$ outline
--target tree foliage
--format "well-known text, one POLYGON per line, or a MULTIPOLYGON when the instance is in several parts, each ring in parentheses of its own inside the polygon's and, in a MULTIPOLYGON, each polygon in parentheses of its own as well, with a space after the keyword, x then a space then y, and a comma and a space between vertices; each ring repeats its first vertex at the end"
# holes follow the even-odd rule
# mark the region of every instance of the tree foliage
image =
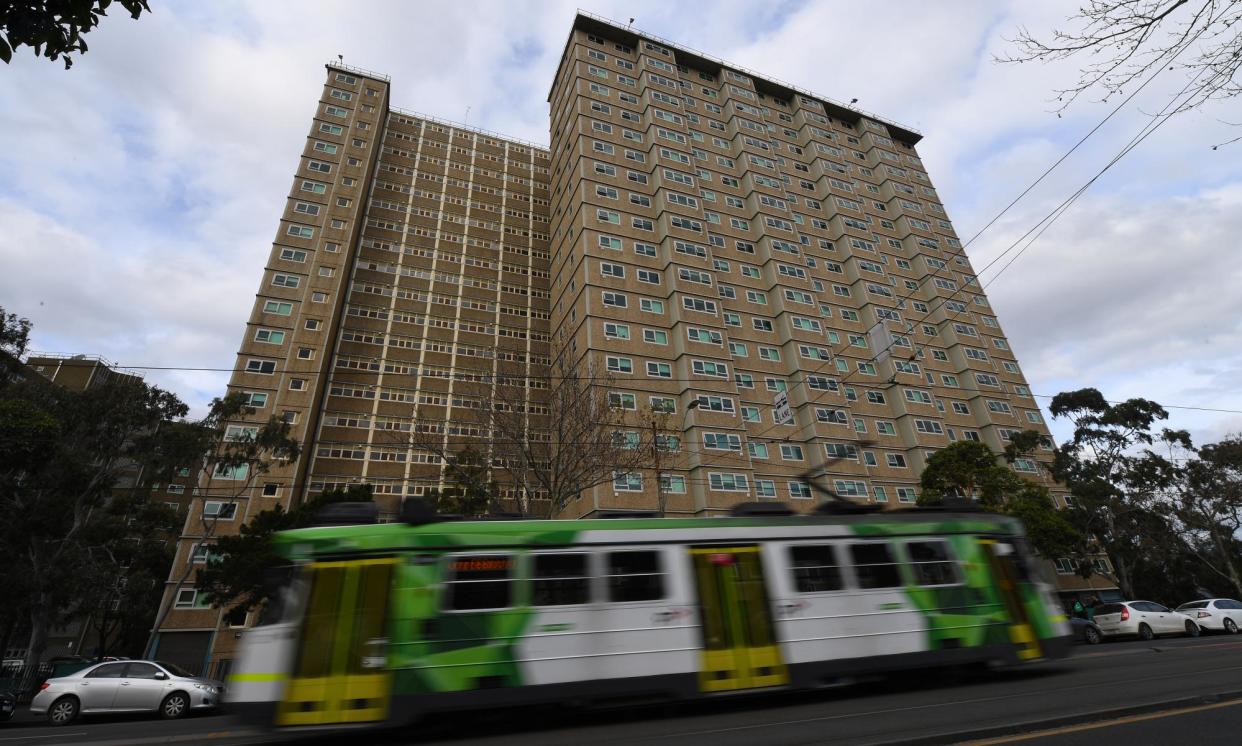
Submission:
MULTIPOLYGON (((242 497, 250 492, 257 478, 267 473, 278 464, 295 460, 300 452, 300 443, 290 435, 291 426, 273 415, 265 423, 255 424, 244 419, 253 412, 240 391, 212 401, 207 416, 197 421, 182 421, 167 429, 162 437, 176 456, 169 463, 198 465, 199 471, 197 503, 209 499, 221 503, 221 510, 209 515, 201 505, 191 509, 191 515, 197 516, 197 523, 187 520, 184 538, 200 544, 212 544, 216 539, 216 529, 222 516, 236 510, 242 497)), ((174 599, 196 570, 193 563, 187 562, 166 592, 153 626, 148 648, 153 644, 155 635, 172 609, 174 599)))
POLYGON ((1023 523, 1032 546, 1045 557, 1058 557, 1077 554, 1085 543, 1083 537, 1063 512, 1056 509, 1047 487, 1021 477, 1005 464, 1026 454, 1044 439, 1037 431, 1027 431, 1012 439, 1002 459, 984 443, 968 440, 959 441, 931 455, 921 476, 920 505, 938 504, 948 497, 976 499, 982 509, 1019 518, 1023 523))
MULTIPOLYGON (((114 0, 0 0, 0 60, 9 63, 15 50, 23 45, 32 47, 36 55, 46 57, 50 60, 63 59, 66 70, 72 66, 75 54, 85 53, 88 49, 84 36, 99 25, 114 0)), ((150 12, 147 0, 116 0, 118 4, 134 19, 138 19, 143 11, 150 12)))
MULTIPOLYGON (((1218 443, 1205 446, 1197 450, 1197 458, 1188 460, 1184 469, 1184 482, 1174 504, 1174 514, 1190 534, 1191 545, 1202 543, 1203 551, 1195 553, 1209 570, 1228 583, 1231 595, 1242 597, 1242 544, 1237 537, 1242 529, 1242 436, 1234 435, 1218 443)), ((1191 448, 1189 436, 1184 431, 1176 434, 1178 442, 1187 449, 1191 448)))
POLYGON ((1174 462, 1150 448, 1165 437, 1154 431, 1157 422, 1168 418, 1167 411, 1153 401, 1137 398, 1111 405, 1096 388, 1059 393, 1052 401, 1049 409, 1054 418, 1067 418, 1074 424, 1073 438, 1056 449, 1053 475, 1069 487, 1075 499, 1069 513, 1079 528, 1095 542, 1099 551, 1108 553, 1113 569, 1112 577, 1126 596, 1134 597, 1136 564, 1148 553, 1164 554, 1180 543, 1167 521, 1159 518, 1167 504, 1163 497, 1178 483, 1178 471, 1174 462))
POLYGON ((373 495, 371 485, 353 485, 345 489, 337 489, 324 492, 287 511, 281 505, 259 512, 241 527, 238 534, 219 537, 212 545, 205 564, 195 578, 196 587, 205 594, 213 606, 238 610, 251 611, 267 601, 275 590, 267 581, 267 571, 286 563, 274 549, 272 539, 275 533, 309 526, 323 506, 340 502, 370 502, 373 495))
POLYGON ((32 325, 29 319, 19 316, 15 313, 6 313, 4 308, 0 305, 0 353, 5 353, 15 359, 22 357, 26 350, 32 325))
POLYGON ((176 512, 160 502, 152 500, 148 485, 141 485, 134 489, 117 489, 114 493, 100 520, 92 526, 91 542, 98 548, 93 553, 94 562, 89 568, 85 590, 79 601, 81 608, 89 613, 89 622, 99 646, 95 651, 83 651, 97 656, 116 655, 131 657, 141 656, 151 621, 158 608, 175 551, 174 538, 181 525, 176 512))
POLYGON ((33 374, 22 378, 0 377, 0 547, 7 564, 0 583, 10 614, 21 608, 31 632, 27 652, 31 663, 42 655, 50 628, 88 610, 100 586, 114 583, 116 564, 111 560, 123 551, 123 543, 154 540, 143 532, 145 519, 133 523, 139 503, 127 501, 125 493, 142 489, 132 484, 136 471, 154 467, 165 447, 158 434, 186 413, 187 407, 170 393, 131 377, 114 377, 80 392, 62 389, 33 374))
POLYGON ((427 496, 433 500, 437 512, 467 516, 479 516, 487 514, 497 507, 499 487, 496 481, 491 478, 490 469, 482 453, 472 445, 448 457, 445 466, 445 477, 450 486, 440 490, 434 490, 427 496))

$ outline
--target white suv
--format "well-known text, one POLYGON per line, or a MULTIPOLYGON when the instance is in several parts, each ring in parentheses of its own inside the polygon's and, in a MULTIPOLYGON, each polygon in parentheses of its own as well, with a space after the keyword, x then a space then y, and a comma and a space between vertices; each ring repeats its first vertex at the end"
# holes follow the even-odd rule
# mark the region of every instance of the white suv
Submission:
POLYGON ((1182 634, 1197 637, 1200 633, 1200 627, 1191 617, 1155 603, 1147 601, 1125 601, 1127 602, 1103 604, 1095 608, 1093 619, 1105 637, 1122 636, 1135 636, 1143 640, 1152 640, 1156 635, 1169 634, 1182 634))

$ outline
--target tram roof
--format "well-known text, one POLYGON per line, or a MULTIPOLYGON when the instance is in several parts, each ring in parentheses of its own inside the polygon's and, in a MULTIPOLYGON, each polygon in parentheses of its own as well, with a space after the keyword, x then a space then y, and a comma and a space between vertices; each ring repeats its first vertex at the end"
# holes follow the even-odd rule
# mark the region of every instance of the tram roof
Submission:
POLYGON ((508 520, 442 520, 411 525, 403 522, 306 528, 283 532, 276 537, 277 550, 289 558, 381 553, 412 549, 445 550, 516 547, 537 548, 580 544, 667 543, 691 541, 745 543, 784 538, 816 538, 975 533, 1021 535, 1021 524, 1012 517, 980 512, 952 513, 913 509, 856 515, 818 515, 679 518, 628 518, 561 520, 538 519, 508 520))

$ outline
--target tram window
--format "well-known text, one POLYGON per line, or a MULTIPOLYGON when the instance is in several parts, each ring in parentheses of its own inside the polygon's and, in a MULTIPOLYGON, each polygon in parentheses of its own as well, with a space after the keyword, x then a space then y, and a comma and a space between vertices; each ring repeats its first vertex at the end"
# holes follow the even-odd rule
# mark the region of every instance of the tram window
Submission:
POLYGON ((590 587, 586 554, 575 553, 571 554, 533 554, 532 591, 531 604, 535 606, 547 606, 584 604, 589 602, 590 587))
POLYGON ((664 597, 664 578, 658 553, 651 551, 624 551, 608 553, 606 561, 608 600, 614 602, 628 602, 657 600, 664 597))
POLYGON ((796 591, 802 593, 837 591, 843 587, 842 575, 835 553, 834 547, 830 545, 790 546, 791 565, 793 570, 796 591))
POLYGON ((446 584, 445 608, 452 610, 471 610, 505 608, 511 605, 512 568, 513 562, 509 555, 460 555, 449 558, 449 579, 446 584))
POLYGON ((890 546, 886 543, 866 543, 850 545, 851 555, 860 589, 872 589, 898 587, 902 585, 897 565, 894 560, 890 546))
POLYGON ((915 541, 907 542, 906 546, 912 568, 914 583, 921 586, 952 585, 960 582, 958 568, 946 541, 937 540, 935 541, 915 541))

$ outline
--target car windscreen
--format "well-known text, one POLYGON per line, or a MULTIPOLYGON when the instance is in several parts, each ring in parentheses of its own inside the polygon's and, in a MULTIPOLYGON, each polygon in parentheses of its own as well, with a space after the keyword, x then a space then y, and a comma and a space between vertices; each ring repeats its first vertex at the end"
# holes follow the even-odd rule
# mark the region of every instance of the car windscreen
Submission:
POLYGON ((194 678, 194 674, 188 672, 184 669, 174 664, 163 661, 156 661, 157 664, 173 675, 181 677, 194 678))
POLYGON ((1111 614, 1120 613, 1122 606, 1119 604, 1104 604, 1095 608, 1094 614, 1097 616, 1111 614))
POLYGON ((1179 611, 1185 609, 1199 609, 1206 608, 1208 601, 1197 601, 1183 604, 1177 608, 1179 611))

